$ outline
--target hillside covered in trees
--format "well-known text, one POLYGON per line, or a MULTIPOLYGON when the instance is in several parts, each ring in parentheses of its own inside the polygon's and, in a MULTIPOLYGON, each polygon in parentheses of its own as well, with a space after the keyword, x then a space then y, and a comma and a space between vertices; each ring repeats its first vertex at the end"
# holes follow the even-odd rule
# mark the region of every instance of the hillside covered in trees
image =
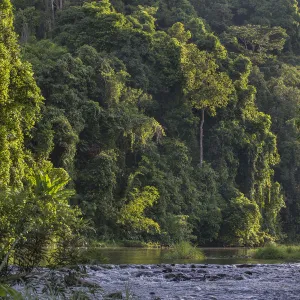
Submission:
MULTIPOLYGON (((20 44, 18 48, 13 34, 2 23, 0 35, 0 100, 1 110, 0 143, 1 187, 13 191, 23 186, 33 207, 39 200, 37 188, 50 189, 49 195, 54 195, 50 185, 60 184, 56 191, 64 205, 58 203, 55 213, 42 200, 39 207, 57 230, 66 214, 73 220, 80 213, 78 209, 67 208, 66 199, 81 210, 84 220, 90 220, 99 240, 124 239, 162 242, 167 244, 189 239, 200 245, 217 245, 248 246, 259 245, 269 241, 299 241, 300 222, 300 0, 104 0, 95 2, 79 0, 12 0, 15 30, 20 44), (34 170, 43 170, 35 180, 34 170), (68 190, 61 189, 68 181, 68 190), (21 60, 15 56, 20 52, 21 60)), ((0 22, 12 22, 12 15, 3 11, 11 5, 5 0, 2 5, 0 22)), ((11 210, 7 207, 1 225, 19 215, 10 216, 11 210)), ((12 229, 5 228, 3 236, 12 229)))

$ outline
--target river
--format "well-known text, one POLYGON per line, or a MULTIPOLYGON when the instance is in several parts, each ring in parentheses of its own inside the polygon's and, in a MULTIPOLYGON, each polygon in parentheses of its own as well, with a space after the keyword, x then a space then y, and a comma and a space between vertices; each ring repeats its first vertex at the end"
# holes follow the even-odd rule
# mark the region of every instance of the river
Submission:
POLYGON ((95 282, 100 283, 107 295, 120 290, 125 296, 126 291, 133 297, 128 299, 154 300, 165 299, 182 300, 207 299, 230 300, 254 299, 259 300, 285 300, 300 299, 300 264, 279 264, 267 265, 263 264, 243 265, 183 264, 178 264, 174 265, 136 265, 118 266, 114 265, 107 269, 107 266, 90 267, 88 273, 90 278, 95 282))
MULTIPOLYGON (((90 299, 125 299, 148 300, 194 300, 198 299, 237 300, 251 299, 262 300, 287 300, 300 299, 300 263, 280 261, 260 261, 249 258, 247 249, 203 249, 207 257, 206 261, 167 261, 164 257, 164 250, 156 249, 143 249, 118 248, 114 249, 100 249, 94 252, 95 256, 99 252, 99 257, 107 256, 108 263, 82 266, 83 278, 79 285, 74 287, 70 286, 72 290, 78 289, 88 292, 96 285, 102 289, 93 289, 90 299)), ((67 282, 71 271, 67 267, 55 272, 62 282, 67 282)), ((45 274, 42 280, 49 280, 45 274)), ((41 270, 46 274, 47 270, 41 270)), ((39 299, 49 299, 45 297, 39 299)))
POLYGON ((150 264, 173 263, 195 263, 218 264, 232 264, 255 263, 280 263, 285 261, 279 260, 256 260, 250 257, 251 249, 243 248, 202 248, 202 250, 206 256, 206 260, 182 260, 178 259, 175 261, 171 261, 165 258, 165 253, 171 250, 167 249, 157 249, 135 248, 100 248, 93 254, 96 261, 98 254, 106 258, 106 262, 112 264, 150 264))

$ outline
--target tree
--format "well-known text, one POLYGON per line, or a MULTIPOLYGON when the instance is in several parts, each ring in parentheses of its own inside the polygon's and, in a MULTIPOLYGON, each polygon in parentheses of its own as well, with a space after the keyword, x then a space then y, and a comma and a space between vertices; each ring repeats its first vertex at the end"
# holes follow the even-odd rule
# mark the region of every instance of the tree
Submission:
POLYGON ((0 116, 1 120, 0 129, 0 188, 5 188, 9 186, 22 186, 22 181, 26 172, 26 158, 27 154, 24 148, 24 139, 29 133, 38 117, 43 98, 41 97, 40 92, 33 78, 33 73, 29 64, 21 62, 15 34, 13 31, 13 23, 12 8, 9 0, 1 1, 0 8, 2 15, 0 21, 0 55, 2 58, 0 64, 0 75, 1 79, 0 86, 0 116))
POLYGON ((300 93, 300 84, 298 67, 285 64, 277 65, 277 71, 271 73, 272 77, 267 77, 268 69, 254 69, 250 80, 258 87, 258 104, 261 109, 271 115, 272 119, 272 129, 278 138, 278 151, 281 159, 279 164, 275 169, 275 176, 282 186, 285 196, 286 208, 281 211, 284 231, 288 233, 288 240, 296 241, 298 234, 300 221, 298 217, 299 206, 298 202, 299 186, 299 145, 299 130, 297 127, 297 120, 299 115, 300 93))
POLYGON ((281 51, 283 48, 287 38, 286 32, 283 28, 279 27, 271 27, 256 25, 251 25, 249 24, 244 26, 232 26, 228 28, 228 32, 230 36, 237 40, 237 41, 243 45, 244 50, 250 50, 254 52, 261 53, 259 54, 275 51, 281 51))
POLYGON ((10 2, 5 0, 1 2, 0 7, 1 14, 0 23, 0 74, 1 78, 0 85, 0 156, 1 160, 0 183, 1 194, 0 199, 0 260, 6 264, 11 254, 16 262, 26 268, 38 264, 45 256, 45 250, 55 239, 59 244, 67 235, 72 236, 78 228, 78 222, 79 210, 70 208, 68 201, 72 193, 64 188, 69 180, 67 173, 63 170, 54 169, 51 163, 45 160, 35 161, 33 155, 25 145, 25 139, 30 141, 30 132, 38 119, 43 99, 33 77, 33 73, 29 64, 21 61, 13 26, 12 9, 10 2))
POLYGON ((152 232, 156 233, 160 231, 159 224, 152 220, 153 219, 148 218, 143 215, 146 208, 153 206, 159 197, 158 190, 153 187, 147 186, 140 190, 136 188, 128 194, 129 202, 125 204, 122 208, 120 212, 120 216, 118 222, 129 229, 125 230, 134 233, 148 232, 152 232))
POLYGON ((212 1, 206 0, 191 0, 190 2, 192 3, 195 9, 200 17, 206 20, 213 30, 219 32, 217 33, 224 31, 228 26, 232 25, 232 20, 234 16, 233 9, 233 1, 229 0, 216 0, 212 1))
POLYGON ((227 208, 224 213, 224 217, 225 221, 222 227, 221 234, 224 244, 230 244, 235 246, 256 245, 263 243, 261 232, 260 234, 261 227, 260 225, 261 217, 258 206, 255 202, 251 202, 248 198, 247 200, 243 194, 238 194, 235 198, 231 199, 230 204, 227 208))
POLYGON ((200 244, 256 244, 266 239, 280 238, 280 225, 279 212, 284 204, 282 195, 286 193, 289 207, 284 212, 285 228, 298 224, 297 210, 298 176, 297 158, 298 154, 298 111, 297 68, 292 71, 290 64, 298 65, 300 60, 292 51, 297 49, 298 11, 295 0, 217 0, 213 1, 203 0, 162 0, 155 2, 148 0, 120 0, 93 2, 74 0, 63 3, 63 9, 55 10, 55 22, 46 23, 52 18, 51 1, 15 0, 17 16, 16 23, 19 33, 28 27, 29 43, 23 44, 23 56, 33 64, 35 77, 45 99, 41 112, 41 119, 25 138, 25 145, 33 154, 37 162, 43 165, 48 158, 57 167, 64 167, 69 173, 77 193, 71 201, 80 205, 86 217, 92 219, 97 228, 97 234, 103 238, 119 238, 124 236, 124 230, 140 239, 150 239, 159 241, 179 239, 176 230, 182 224, 189 237, 195 236, 200 244), (160 225, 160 234, 137 229, 137 224, 133 222, 135 202, 143 193, 145 187, 153 187, 159 194, 158 200, 139 213, 140 220, 148 219, 160 225), (125 209, 128 217, 123 224, 117 222, 125 209), (290 72, 284 71, 281 76, 282 61, 290 72), (129 194, 136 191, 134 200, 129 194), (278 150, 282 158, 279 166, 278 150), (200 168, 195 167, 200 157, 200 168), (54 37, 45 41, 44 36, 54 37))
POLYGON ((203 134, 204 116, 206 111, 212 115, 216 115, 216 109, 227 105, 230 95, 234 89, 231 81, 228 75, 223 72, 218 72, 218 65, 211 55, 198 49, 196 45, 192 44, 186 44, 182 46, 182 52, 181 61, 182 71, 184 78, 184 84, 183 89, 186 99, 190 101, 192 106, 198 110, 201 110, 201 120, 199 128, 200 132, 200 167, 203 163, 203 134))

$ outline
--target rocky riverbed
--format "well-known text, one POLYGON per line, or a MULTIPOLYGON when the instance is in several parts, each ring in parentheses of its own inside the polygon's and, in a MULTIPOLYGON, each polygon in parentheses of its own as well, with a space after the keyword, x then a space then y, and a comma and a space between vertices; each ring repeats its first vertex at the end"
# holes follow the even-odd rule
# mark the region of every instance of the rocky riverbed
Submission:
POLYGON ((300 264, 255 265, 250 264, 230 265, 213 265, 191 264, 187 265, 127 265, 113 266, 115 265, 92 266, 88 268, 89 277, 95 282, 99 282, 106 292, 124 291, 126 288, 139 299, 175 299, 225 299, 259 299, 263 300, 272 299, 300 299, 300 264))
MULTIPOLYGON (((55 276, 51 275, 57 281, 49 280, 46 270, 39 270, 44 276, 36 275, 36 278, 42 278, 48 282, 49 291, 53 293, 58 288, 52 285, 64 283, 71 290, 88 292, 91 299, 139 299, 143 300, 176 299, 188 300, 193 299, 221 299, 225 300, 257 299, 266 300, 283 299, 287 300, 300 299, 300 264, 295 263, 291 264, 247 264, 225 265, 203 264, 174 264, 146 265, 101 265, 85 266, 81 268, 82 276, 79 280, 78 272, 65 268, 55 272, 55 276)), ((46 292, 39 289, 40 294, 46 292)), ((30 282, 34 282, 33 276, 30 282)))

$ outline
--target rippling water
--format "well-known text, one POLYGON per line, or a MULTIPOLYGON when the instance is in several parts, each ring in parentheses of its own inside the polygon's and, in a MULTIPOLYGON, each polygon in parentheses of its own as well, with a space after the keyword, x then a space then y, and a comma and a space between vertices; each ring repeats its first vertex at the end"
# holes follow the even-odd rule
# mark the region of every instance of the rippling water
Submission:
POLYGON ((129 291, 133 299, 155 300, 172 299, 190 300, 199 299, 242 300, 240 299, 281 300, 300 299, 300 263, 288 263, 281 261, 260 261, 249 258, 249 250, 244 248, 210 248, 203 249, 207 257, 205 261, 178 260, 170 262, 164 258, 164 252, 169 250, 151 249, 120 249, 106 249, 98 250, 113 264, 107 265, 90 267, 88 273, 90 278, 101 284, 107 293, 118 291, 125 293, 129 291))
POLYGON ((121 291, 129 287, 130 292, 138 299, 152 300, 155 299, 183 299, 187 300, 198 299, 222 299, 226 300, 233 299, 259 299, 263 300, 286 299, 300 299, 300 264, 280 264, 278 265, 174 265, 176 266, 166 265, 128 266, 112 266, 112 269, 102 269, 102 267, 91 269, 88 274, 98 282, 102 282, 102 285, 107 292, 119 290, 121 291))
MULTIPOLYGON (((104 264, 81 266, 84 271, 83 283, 88 285, 102 287, 101 291, 97 290, 91 297, 96 300, 107 299, 165 300, 204 300, 208 299, 227 300, 242 300, 246 299, 267 300, 300 300, 300 263, 275 262, 255 261, 248 258, 248 249, 203 249, 208 258, 202 262, 192 261, 166 261, 164 257, 164 251, 157 249, 127 249, 117 248, 115 249, 100 249, 93 254, 101 256, 105 255, 110 260, 110 264, 104 264), (113 294, 120 298, 108 298, 113 294)), ((64 268, 59 271, 55 271, 61 282, 66 282, 66 278, 70 275, 71 270, 64 268)), ((44 274, 43 279, 47 281, 47 270, 43 269, 44 274)), ((81 286, 82 291, 89 292, 89 289, 81 286)))

